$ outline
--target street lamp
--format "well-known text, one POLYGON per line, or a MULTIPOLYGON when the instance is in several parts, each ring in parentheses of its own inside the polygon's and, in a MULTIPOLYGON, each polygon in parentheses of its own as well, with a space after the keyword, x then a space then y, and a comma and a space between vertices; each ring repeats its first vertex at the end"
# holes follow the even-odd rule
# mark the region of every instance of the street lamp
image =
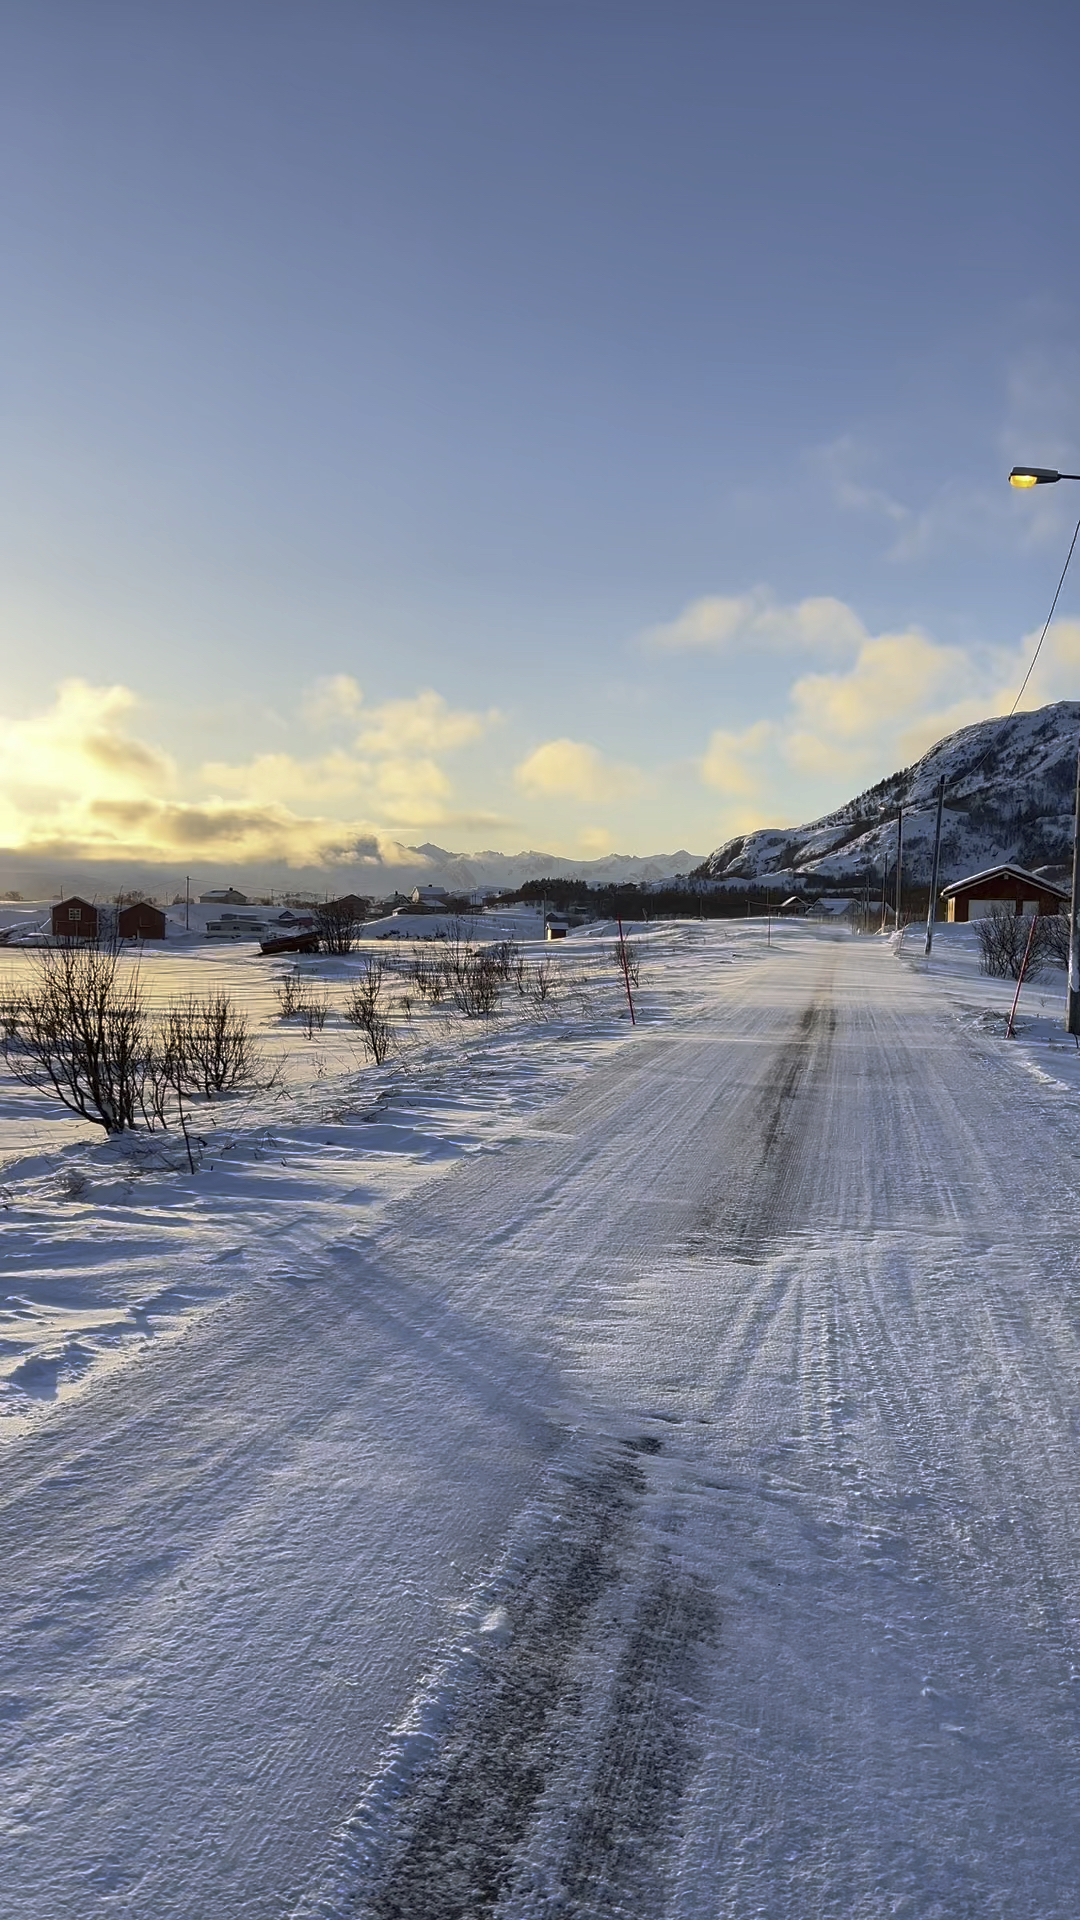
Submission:
MULTIPOLYGON (((1068 974, 1065 1023, 1066 1031, 1075 1036, 1080 1047, 1080 743, 1078 743, 1074 820, 1074 843, 1069 928, 1068 974)), ((1011 486, 1024 489, 1065 480, 1080 480, 1080 476, 1036 467, 1013 467, 1009 477, 1011 486)), ((1073 550, 1071 546, 1058 589, 1059 595, 1073 550)), ((1057 602, 1056 594, 1050 618, 1057 602)), ((1077 541, 1074 533, 1073 547, 1077 541)))
POLYGON ((1017 489, 1026 490, 1039 485, 1052 484, 1064 480, 1079 480, 1080 475, 1065 474, 1055 470, 1032 467, 1013 467, 1009 477, 1010 485, 1017 489))

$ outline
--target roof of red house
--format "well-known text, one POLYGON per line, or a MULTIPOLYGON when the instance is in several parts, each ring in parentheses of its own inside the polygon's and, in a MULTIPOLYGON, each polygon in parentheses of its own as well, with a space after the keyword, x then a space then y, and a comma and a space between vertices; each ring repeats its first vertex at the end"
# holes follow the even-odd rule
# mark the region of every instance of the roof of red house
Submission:
POLYGON ((1003 863, 953 882, 941 890, 943 897, 949 897, 974 886, 996 878, 1007 878, 1027 884, 1036 892, 1054 894, 1063 899, 1069 898, 1069 891, 1042 877, 1011 863, 1003 863))

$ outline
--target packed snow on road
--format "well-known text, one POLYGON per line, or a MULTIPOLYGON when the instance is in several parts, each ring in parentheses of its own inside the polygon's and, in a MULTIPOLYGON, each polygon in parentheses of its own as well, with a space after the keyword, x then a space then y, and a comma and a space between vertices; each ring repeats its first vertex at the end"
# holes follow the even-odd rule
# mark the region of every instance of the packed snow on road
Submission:
POLYGON ((0 1535, 6 1628, 1 1692, 6 1903, 25 1920, 595 1920, 878 1920, 878 1916, 1073 1918, 1080 1867, 1075 1811, 1080 1780, 1080 1247, 1076 1236, 1078 1053, 1060 1026, 1060 975, 1025 986, 1015 1040, 1003 1037, 1014 986, 980 976, 971 930, 939 928, 934 946, 760 920, 638 929, 634 1026, 606 929, 527 956, 554 971, 482 1020, 411 1004, 406 970, 394 986, 395 1053, 376 1069, 339 1011, 354 958, 296 963, 327 1008, 322 1024, 282 1017, 278 990, 292 963, 221 953, 143 958, 147 994, 160 1005, 211 978, 247 1009, 263 1050, 257 1085, 197 1110, 193 1174, 174 1131, 109 1140, 7 1078, 0 1089, 4 1261, 0 1535))

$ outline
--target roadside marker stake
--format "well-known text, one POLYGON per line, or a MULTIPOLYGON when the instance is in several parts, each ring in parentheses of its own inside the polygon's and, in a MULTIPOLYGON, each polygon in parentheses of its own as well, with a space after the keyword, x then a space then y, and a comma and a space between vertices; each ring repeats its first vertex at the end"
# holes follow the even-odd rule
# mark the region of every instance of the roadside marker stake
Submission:
POLYGON ((1037 913, 1033 914, 1027 940, 1005 1037, 1014 1038, 1014 1022, 1021 990, 1028 964, 1038 917, 1037 913))
POLYGON ((632 1024, 636 1026, 636 1019, 631 991, 624 933, 620 914, 617 918, 619 934, 619 952, 623 968, 627 997, 632 1024))

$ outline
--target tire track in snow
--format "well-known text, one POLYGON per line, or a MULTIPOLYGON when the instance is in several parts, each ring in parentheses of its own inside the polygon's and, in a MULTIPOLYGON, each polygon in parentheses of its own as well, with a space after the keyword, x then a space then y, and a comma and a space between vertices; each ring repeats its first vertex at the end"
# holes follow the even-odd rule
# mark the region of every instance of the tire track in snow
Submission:
POLYGON ((642 1505, 649 1487, 641 1459, 661 1447, 647 1434, 621 1443, 619 1452, 553 1476, 547 1499, 527 1519, 504 1570, 485 1590, 474 1612, 482 1618, 419 1697, 371 1789, 342 1829, 329 1873, 294 1911, 296 1920, 560 1920, 633 1912, 643 1920, 663 1913, 663 1862, 681 1792, 695 1765, 692 1698, 698 1649, 716 1634, 712 1602, 691 1576, 641 1534, 642 1505))

